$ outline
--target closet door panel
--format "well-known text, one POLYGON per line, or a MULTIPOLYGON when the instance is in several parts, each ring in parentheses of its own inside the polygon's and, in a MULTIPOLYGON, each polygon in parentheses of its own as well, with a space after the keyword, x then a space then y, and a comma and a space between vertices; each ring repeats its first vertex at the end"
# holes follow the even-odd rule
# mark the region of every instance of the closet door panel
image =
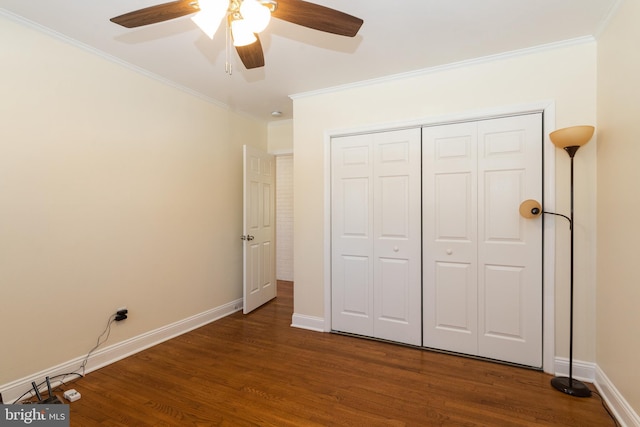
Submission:
MULTIPOLYGON (((435 302, 435 324, 436 329, 463 335, 470 335, 475 333, 475 319, 469 317, 469 308, 465 301, 474 301, 474 297, 469 295, 470 290, 474 289, 475 271, 470 263, 459 263, 437 262, 435 269, 435 302)), ((467 347, 455 345, 450 350, 462 351, 467 347)))
POLYGON ((332 287, 332 328, 339 331, 371 336, 373 332, 373 291, 371 284, 374 274, 373 237, 373 221, 372 217, 373 205, 373 165, 372 140, 370 136, 362 136, 335 138, 332 145, 331 167, 332 171, 332 232, 332 271, 331 275, 332 287))
POLYGON ((423 346, 471 354, 477 351, 477 237, 476 212, 477 208, 476 123, 464 123, 423 128, 423 286, 423 346))
POLYGON ((332 329, 352 333, 417 345, 421 345, 421 247, 420 202, 421 192, 420 169, 420 129, 405 130, 336 138, 332 139, 332 208, 331 212, 332 230, 332 329))
POLYGON ((410 296, 411 286, 409 269, 411 263, 407 260, 398 259, 378 258, 380 293, 379 292, 380 300, 376 305, 376 311, 377 319, 381 321, 385 321, 406 323, 410 321, 410 315, 411 311, 410 302, 410 296))
POLYGON ((478 123, 478 161, 479 201, 478 212, 479 318, 478 355, 536 367, 542 367, 542 218, 530 221, 518 215, 520 202, 527 199, 542 200, 542 124, 541 113, 482 121, 478 123))
POLYGON ((376 263, 374 281, 374 289, 375 337, 416 345, 421 345, 421 228, 420 208, 421 188, 420 129, 399 130, 374 134, 374 175, 375 179, 374 204, 374 230, 375 236, 374 251, 376 263))
POLYGON ((540 113, 481 121, 423 128, 423 341, 426 346, 537 367, 542 364, 542 220, 523 220, 518 211, 520 203, 530 198, 542 201, 542 119, 540 113))
POLYGON ((524 285, 523 268, 517 267, 497 265, 485 265, 484 272, 484 281, 485 285, 483 298, 485 305, 484 327, 483 331, 485 335, 500 339, 519 341, 523 340, 523 319, 521 313, 522 300, 524 295, 524 285))

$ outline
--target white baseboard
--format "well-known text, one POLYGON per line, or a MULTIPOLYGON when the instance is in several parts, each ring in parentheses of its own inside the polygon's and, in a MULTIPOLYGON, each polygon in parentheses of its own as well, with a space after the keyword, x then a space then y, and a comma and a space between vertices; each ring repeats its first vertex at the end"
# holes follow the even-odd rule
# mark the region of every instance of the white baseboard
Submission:
POLYGON ((320 317, 310 316, 298 314, 294 313, 292 317, 292 322, 291 326, 294 327, 314 331, 321 332, 325 332, 325 323, 324 318, 320 317))
MULTIPOLYGON (((597 364, 593 363, 573 360, 573 377, 578 380, 594 384, 621 426, 626 427, 640 427, 640 417, 632 408, 597 364)), ((555 375, 562 376, 569 376, 569 359, 556 357, 555 360, 555 375)))
POLYGON ((640 427, 640 417, 628 403, 601 369, 597 366, 595 384, 607 405, 622 427, 640 427))
MULTIPOLYGON (((573 360, 573 378, 585 382, 594 383, 595 379, 596 363, 588 362, 573 360)), ((569 376, 569 359, 557 357, 554 360, 554 376, 569 376)))
MULTIPOLYGON (((224 317, 242 309, 243 300, 239 299, 193 316, 112 345, 96 351, 90 355, 86 365, 85 374, 110 364, 158 344, 224 317)), ((39 385, 48 376, 52 378, 72 372, 78 372, 80 367, 86 356, 86 354, 74 359, 27 376, 7 384, 0 385, 0 392, 5 403, 12 403, 30 389, 33 380, 39 385)), ((67 381, 73 379, 75 375, 70 375, 61 379, 67 381)), ((56 386, 62 382, 53 380, 51 385, 56 386)))

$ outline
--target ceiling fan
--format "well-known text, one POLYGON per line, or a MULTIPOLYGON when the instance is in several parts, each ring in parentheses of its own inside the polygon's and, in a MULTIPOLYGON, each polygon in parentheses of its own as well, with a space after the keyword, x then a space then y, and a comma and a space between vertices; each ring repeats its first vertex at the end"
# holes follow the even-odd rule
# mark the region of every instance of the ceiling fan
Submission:
POLYGON ((301 0, 178 0, 133 11, 110 19, 113 22, 127 28, 133 28, 161 22, 191 14, 197 13, 192 19, 211 39, 224 17, 230 31, 235 48, 247 70, 264 66, 263 50, 258 35, 267 25, 271 16, 296 24, 321 31, 344 36, 355 37, 364 20, 333 9, 301 0))

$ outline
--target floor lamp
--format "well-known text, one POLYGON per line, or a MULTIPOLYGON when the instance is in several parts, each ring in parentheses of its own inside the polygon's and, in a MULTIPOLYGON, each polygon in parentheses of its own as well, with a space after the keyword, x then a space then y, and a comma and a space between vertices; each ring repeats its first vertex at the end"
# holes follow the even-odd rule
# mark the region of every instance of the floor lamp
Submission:
POLYGON ((573 305, 574 283, 574 201, 574 157, 579 148, 589 142, 593 135, 595 129, 591 126, 574 126, 553 131, 549 136, 553 144, 557 147, 565 150, 570 158, 570 217, 560 214, 543 211, 539 203, 534 200, 525 200, 520 206, 520 214, 526 218, 532 218, 544 213, 565 217, 569 222, 571 239, 570 248, 570 339, 569 362, 569 377, 554 377, 551 381, 552 386, 563 393, 578 397, 591 397, 591 391, 584 383, 573 378, 573 305))
POLYGON ((578 397, 587 397, 591 396, 591 391, 584 383, 573 378, 573 321, 574 269, 574 157, 579 148, 589 142, 592 137, 595 130, 593 126, 574 126, 553 131, 549 136, 551 140, 556 147, 564 149, 568 154, 570 158, 570 234, 571 241, 570 246, 570 339, 569 362, 569 377, 554 377, 551 381, 552 386, 558 390, 567 394, 578 397))

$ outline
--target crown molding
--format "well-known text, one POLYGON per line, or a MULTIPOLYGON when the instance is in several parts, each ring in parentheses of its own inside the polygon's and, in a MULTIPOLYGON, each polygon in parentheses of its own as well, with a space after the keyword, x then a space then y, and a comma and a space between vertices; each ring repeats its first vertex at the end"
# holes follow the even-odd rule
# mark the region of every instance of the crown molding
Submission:
POLYGON ((494 62, 516 57, 525 56, 533 54, 567 47, 595 42, 596 39, 592 36, 585 36, 557 42, 491 55, 427 68, 378 78, 361 81, 344 85, 340 85, 312 91, 298 93, 289 95, 292 100, 342 91, 355 88, 385 83, 437 73, 481 64, 494 62))
MULTIPOLYGON (((104 52, 37 23, 26 19, 0 7, 0 16, 4 16, 8 19, 70 45, 97 56, 135 72, 158 82, 198 98, 226 110, 232 110, 230 106, 220 101, 202 94, 187 87, 178 84, 163 77, 104 52)), ((254 119, 256 117, 249 116, 254 119)))
POLYGON ((605 17, 601 22, 594 33, 594 36, 597 40, 609 24, 612 19, 617 13, 623 2, 623 0, 616 0, 614 4, 612 4, 605 17))

